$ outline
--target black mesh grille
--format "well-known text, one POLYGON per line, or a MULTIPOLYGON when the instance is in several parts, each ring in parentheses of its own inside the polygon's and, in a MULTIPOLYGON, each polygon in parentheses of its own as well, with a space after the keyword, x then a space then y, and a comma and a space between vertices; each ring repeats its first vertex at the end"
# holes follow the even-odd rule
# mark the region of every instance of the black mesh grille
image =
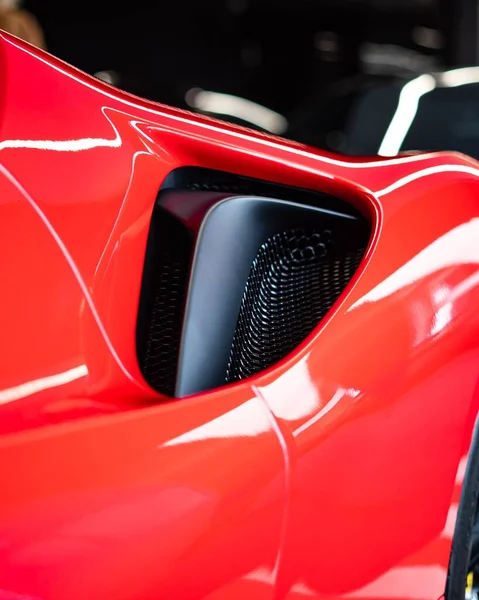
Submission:
POLYGON ((360 213, 349 204, 327 194, 307 189, 293 188, 289 186, 218 171, 201 168, 183 167, 175 171, 169 185, 165 185, 165 190, 172 186, 176 189, 183 189, 193 191, 199 191, 229 193, 236 195, 249 195, 274 198, 311 205, 320 206, 324 209, 338 210, 343 213, 355 215, 359 217, 360 213))
POLYGON ((166 396, 183 397, 243 379, 271 366, 295 349, 320 322, 349 282, 360 262, 369 238, 369 224, 352 207, 329 195, 224 173, 193 168, 182 168, 172 172, 165 182, 152 217, 147 247, 137 325, 137 351, 139 364, 145 379, 155 389, 166 396), (226 222, 216 213, 216 220, 201 212, 208 203, 207 193, 212 193, 211 201, 219 203, 226 195, 251 196, 233 206, 234 219, 226 222), (195 249, 203 251, 197 253, 190 282, 190 270, 195 249), (188 294, 192 304, 186 315, 185 308, 188 294), (239 252, 237 244, 239 238, 243 242, 239 252), (190 205, 197 197, 200 205, 190 205))
POLYGON ((292 351, 316 326, 339 296, 352 277, 362 258, 365 249, 358 249, 341 253, 334 250, 334 245, 330 231, 316 232, 297 229, 276 234, 263 244, 251 268, 242 301, 226 376, 226 382, 237 381, 269 367, 292 351))
POLYGON ((145 307, 144 321, 148 325, 143 337, 139 344, 139 360, 145 379, 157 390, 167 395, 174 395, 175 382, 189 272, 192 245, 189 233, 182 224, 162 211, 154 223, 155 231, 154 248, 149 259, 153 266, 154 275, 147 292, 149 299, 145 307))

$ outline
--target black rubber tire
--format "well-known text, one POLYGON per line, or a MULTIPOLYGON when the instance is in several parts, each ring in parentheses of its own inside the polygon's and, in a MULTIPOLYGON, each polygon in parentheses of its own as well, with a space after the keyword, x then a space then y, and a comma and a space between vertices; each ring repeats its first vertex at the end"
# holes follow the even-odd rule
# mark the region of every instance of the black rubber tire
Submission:
POLYGON ((465 587, 471 548, 471 536, 478 506, 479 484, 479 419, 477 419, 475 426, 459 505, 450 558, 445 596, 446 600, 464 600, 465 587))

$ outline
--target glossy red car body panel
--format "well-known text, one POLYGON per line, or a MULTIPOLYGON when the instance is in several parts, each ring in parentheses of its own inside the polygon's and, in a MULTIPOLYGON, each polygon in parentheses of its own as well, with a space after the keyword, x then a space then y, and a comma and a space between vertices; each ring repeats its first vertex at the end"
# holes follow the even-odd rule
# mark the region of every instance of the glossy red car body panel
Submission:
POLYGON ((396 159, 347 159, 140 100, 118 91, 3 33, 0 37, 0 462, 0 599, 48 600, 269 599, 331 598, 435 600, 443 594, 456 512, 478 403, 479 325, 479 164, 458 154, 411 155, 396 159), (169 400, 150 389, 141 376, 135 352, 136 317, 149 220, 160 184, 172 169, 186 165, 207 167, 331 193, 353 203, 371 218, 373 235, 362 265, 329 315, 298 350, 267 372, 228 387, 181 400, 169 400))

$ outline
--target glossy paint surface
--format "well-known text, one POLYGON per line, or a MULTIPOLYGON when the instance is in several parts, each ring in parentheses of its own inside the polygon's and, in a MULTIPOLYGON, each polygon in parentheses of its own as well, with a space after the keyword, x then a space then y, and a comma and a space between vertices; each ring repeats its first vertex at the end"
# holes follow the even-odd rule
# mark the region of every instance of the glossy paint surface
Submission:
POLYGON ((478 411, 479 319, 479 164, 456 154, 413 155, 387 160, 346 159, 144 101, 119 92, 4 34, 0 35, 0 365, 0 600, 259 599, 332 599, 437 600, 443 593, 455 518, 473 425, 478 411), (167 173, 180 166, 202 166, 331 193, 357 205, 371 220, 373 234, 363 264, 330 314, 294 354, 259 376, 222 389, 178 401, 159 396, 146 385, 138 368, 135 350, 136 315, 149 220, 158 190, 167 173))

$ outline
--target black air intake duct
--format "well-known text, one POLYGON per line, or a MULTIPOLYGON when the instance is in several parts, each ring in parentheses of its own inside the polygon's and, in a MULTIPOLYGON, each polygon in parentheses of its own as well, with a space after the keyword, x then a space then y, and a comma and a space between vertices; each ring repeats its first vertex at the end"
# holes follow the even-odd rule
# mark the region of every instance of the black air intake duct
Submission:
POLYGON ((262 245, 254 261, 246 284, 232 346, 226 381, 237 381, 267 368, 284 357, 304 340, 326 314, 348 283, 358 266, 364 252, 363 248, 342 252, 335 251, 330 248, 332 240, 330 230, 317 231, 296 229, 275 234, 262 245))
POLYGON ((270 197, 239 195, 237 184, 234 194, 223 191, 189 191, 169 188, 161 192, 152 220, 145 264, 138 322, 137 348, 140 366, 147 382, 162 394, 181 397, 243 379, 273 365, 288 354, 309 335, 329 310, 351 279, 363 256, 370 233, 368 223, 341 201, 311 193, 309 199, 315 201, 311 205, 270 197), (338 210, 330 209, 335 201, 338 210))

